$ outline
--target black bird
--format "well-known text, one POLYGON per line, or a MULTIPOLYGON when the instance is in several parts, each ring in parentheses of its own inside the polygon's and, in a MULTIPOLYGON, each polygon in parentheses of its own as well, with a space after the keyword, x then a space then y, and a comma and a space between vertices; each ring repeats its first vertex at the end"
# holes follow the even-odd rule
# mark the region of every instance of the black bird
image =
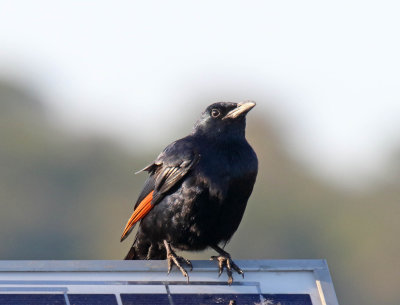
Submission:
POLYGON ((185 277, 190 278, 182 265, 192 266, 189 260, 176 255, 173 249, 197 251, 210 247, 217 251, 219 255, 211 257, 219 264, 219 276, 225 267, 228 275, 228 283, 232 284, 232 269, 243 275, 243 271, 232 261, 230 254, 224 251, 219 245, 225 246, 239 226, 255 182, 258 169, 258 162, 256 154, 245 138, 246 115, 256 104, 255 102, 230 103, 222 102, 213 104, 206 108, 195 125, 191 134, 168 145, 154 162, 141 171, 147 171, 149 175, 135 206, 134 211, 122 234, 121 241, 125 239, 140 219, 141 222, 133 244, 125 259, 130 260, 168 259, 168 274, 175 263, 185 277))

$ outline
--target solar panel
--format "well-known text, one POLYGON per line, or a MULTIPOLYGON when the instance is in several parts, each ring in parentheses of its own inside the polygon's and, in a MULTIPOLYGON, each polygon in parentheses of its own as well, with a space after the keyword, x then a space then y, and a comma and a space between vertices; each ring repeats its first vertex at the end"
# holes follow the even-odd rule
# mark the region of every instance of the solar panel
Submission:
POLYGON ((116 297, 116 295, 112 294, 67 294, 67 298, 70 304, 71 305, 118 305, 116 297))
POLYGON ((15 305, 45 305, 49 304, 54 305, 66 305, 65 299, 63 295, 49 294, 18 294, 12 293, 14 294, 0 294, 0 304, 15 305))
POLYGON ((324 260, 259 260, 255 261, 236 261, 245 273, 245 279, 236 276, 231 287, 227 283, 227 278, 225 274, 218 278, 216 263, 209 261, 193 261, 193 270, 190 274, 190 283, 188 284, 180 272, 174 270, 168 277, 165 261, 0 261, 0 304, 11 305, 151 305, 157 304, 174 305, 210 304, 263 305, 338 305, 327 265, 324 260))
POLYGON ((123 305, 138 305, 136 304, 147 305, 157 304, 164 305, 170 305, 170 301, 167 294, 121 294, 121 298, 122 302, 123 305))

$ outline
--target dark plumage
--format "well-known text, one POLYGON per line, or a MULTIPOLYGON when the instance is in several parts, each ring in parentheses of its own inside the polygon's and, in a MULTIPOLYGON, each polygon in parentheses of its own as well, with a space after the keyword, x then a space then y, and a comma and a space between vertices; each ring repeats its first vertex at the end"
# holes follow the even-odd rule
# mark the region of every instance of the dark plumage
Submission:
POLYGON ((182 264, 191 265, 190 261, 176 255, 173 249, 184 250, 202 250, 208 247, 215 249, 220 255, 212 258, 219 262, 219 273, 226 267, 229 278, 228 282, 232 284, 232 269, 243 275, 242 270, 232 261, 229 254, 218 246, 226 244, 238 228, 254 185, 258 169, 257 156, 245 138, 246 115, 256 104, 252 102, 236 103, 220 103, 210 104, 195 125, 191 134, 170 144, 154 162, 142 170, 149 172, 149 176, 137 201, 132 215, 125 228, 121 241, 125 239, 137 222, 141 220, 133 245, 125 259, 168 259, 168 273, 174 263, 185 276, 188 276, 182 264))

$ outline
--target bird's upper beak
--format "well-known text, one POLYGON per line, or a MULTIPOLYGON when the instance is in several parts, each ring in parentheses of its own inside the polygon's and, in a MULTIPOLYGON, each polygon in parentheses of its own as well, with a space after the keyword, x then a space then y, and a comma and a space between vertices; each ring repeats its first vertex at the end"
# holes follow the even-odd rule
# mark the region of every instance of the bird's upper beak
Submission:
POLYGON ((237 107, 226 114, 223 118, 223 120, 228 119, 234 119, 249 112, 256 104, 255 102, 251 101, 245 101, 247 102, 242 102, 237 104, 237 107))

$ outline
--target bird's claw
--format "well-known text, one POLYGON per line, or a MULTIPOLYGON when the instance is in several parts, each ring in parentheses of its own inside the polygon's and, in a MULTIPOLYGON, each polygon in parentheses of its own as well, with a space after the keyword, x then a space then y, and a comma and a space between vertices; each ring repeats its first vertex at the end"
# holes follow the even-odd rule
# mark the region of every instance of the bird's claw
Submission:
POLYGON ((187 272, 182 265, 186 264, 186 265, 190 267, 190 270, 191 272, 193 267, 190 261, 180 256, 178 256, 173 252, 172 252, 168 254, 167 253, 168 270, 168 274, 170 274, 173 265, 177 266, 177 267, 181 272, 183 275, 183 276, 187 278, 187 282, 189 283, 189 276, 187 272))
POLYGON ((187 272, 182 265, 186 265, 190 267, 190 271, 192 271, 193 267, 191 262, 189 260, 177 255, 176 254, 171 248, 168 243, 168 248, 166 245, 167 255, 167 259, 168 269, 167 271, 169 275, 171 271, 174 264, 181 272, 183 276, 187 278, 187 282, 189 283, 189 276, 187 272))
POLYGON ((222 276, 221 275, 223 271, 225 267, 227 272, 228 278, 228 285, 231 285, 233 282, 232 269, 243 276, 242 277, 244 278, 244 273, 233 261, 229 255, 221 255, 217 256, 212 256, 210 260, 214 260, 218 261, 218 268, 219 266, 218 276, 222 276))

